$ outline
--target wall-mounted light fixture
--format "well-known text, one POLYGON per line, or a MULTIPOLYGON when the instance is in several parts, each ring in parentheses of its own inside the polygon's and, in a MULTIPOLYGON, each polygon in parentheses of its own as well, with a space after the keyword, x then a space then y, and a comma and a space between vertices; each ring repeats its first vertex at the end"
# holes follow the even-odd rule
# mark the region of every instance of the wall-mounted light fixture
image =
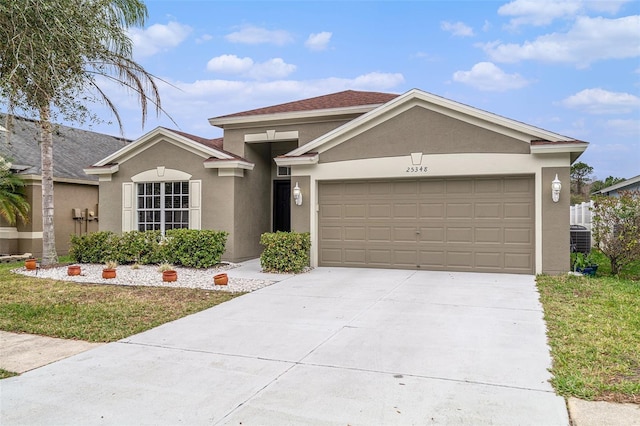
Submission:
POLYGON ((302 205, 302 193, 300 188, 298 184, 298 182, 296 182, 295 186, 293 189, 293 197, 295 204, 299 206, 302 205))
POLYGON ((560 192, 562 187, 561 182, 558 178, 558 175, 556 174, 555 178, 552 182, 552 198, 553 202, 558 202, 559 200, 560 192))

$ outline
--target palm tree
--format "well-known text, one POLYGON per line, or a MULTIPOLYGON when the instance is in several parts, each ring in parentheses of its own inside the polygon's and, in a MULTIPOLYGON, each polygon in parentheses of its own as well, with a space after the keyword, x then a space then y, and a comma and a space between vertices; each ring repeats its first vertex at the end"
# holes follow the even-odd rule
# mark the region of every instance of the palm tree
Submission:
MULTIPOLYGON (((10 113, 19 109, 23 114, 33 116, 40 121, 40 132, 42 183, 43 265, 57 262, 53 217, 53 160, 52 119, 60 115, 66 120, 80 122, 96 118, 87 108, 86 101, 101 101, 113 111, 122 132, 122 123, 116 107, 99 84, 105 80, 118 83, 139 97, 143 126, 146 119, 148 103, 152 102, 158 114, 162 111, 158 89, 152 75, 131 59, 133 45, 126 32, 130 26, 143 26, 148 11, 142 0, 3 0, 0 4, 0 92, 6 100, 10 113)), ((10 122, 6 126, 10 132, 10 122)))
POLYGON ((28 222, 30 206, 26 198, 25 191, 26 184, 22 177, 12 172, 10 168, 10 164, 0 156, 0 215, 11 225, 15 225, 18 219, 22 220, 24 223, 28 222))

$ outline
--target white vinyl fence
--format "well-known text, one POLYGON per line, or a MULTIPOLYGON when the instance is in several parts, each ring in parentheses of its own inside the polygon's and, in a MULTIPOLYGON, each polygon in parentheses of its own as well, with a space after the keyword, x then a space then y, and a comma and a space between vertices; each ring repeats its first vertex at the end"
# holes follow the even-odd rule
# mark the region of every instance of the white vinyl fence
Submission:
POLYGON ((591 218, 592 220, 591 210, 593 206, 593 201, 589 201, 574 205, 570 207, 570 225, 579 225, 584 226, 591 231, 591 218))

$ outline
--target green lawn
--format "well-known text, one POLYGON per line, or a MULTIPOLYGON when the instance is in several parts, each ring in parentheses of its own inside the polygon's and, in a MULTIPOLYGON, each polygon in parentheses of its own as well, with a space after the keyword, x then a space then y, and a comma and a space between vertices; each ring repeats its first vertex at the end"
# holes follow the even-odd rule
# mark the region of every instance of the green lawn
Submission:
POLYGON ((20 263, 0 264, 0 330, 95 342, 112 342, 216 305, 241 295, 195 289, 79 284, 78 283, 32 278, 10 272, 10 270, 22 266, 21 262, 20 263))
POLYGON ((599 265, 598 275, 593 278, 569 276, 538 276, 537 283, 544 308, 553 360, 553 377, 552 384, 560 395, 589 399, 640 403, 640 261, 628 268, 618 278, 605 275, 609 273, 608 261, 600 254, 596 254, 599 265))

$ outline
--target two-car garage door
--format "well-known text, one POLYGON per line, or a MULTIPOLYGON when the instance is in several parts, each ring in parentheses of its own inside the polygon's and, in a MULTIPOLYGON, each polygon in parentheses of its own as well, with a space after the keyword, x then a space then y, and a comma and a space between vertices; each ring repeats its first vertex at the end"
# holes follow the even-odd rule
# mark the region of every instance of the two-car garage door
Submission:
POLYGON ((319 265, 324 266, 341 266, 516 273, 534 273, 535 237, 534 181, 533 176, 498 176, 469 178, 321 182, 319 186, 319 265))

